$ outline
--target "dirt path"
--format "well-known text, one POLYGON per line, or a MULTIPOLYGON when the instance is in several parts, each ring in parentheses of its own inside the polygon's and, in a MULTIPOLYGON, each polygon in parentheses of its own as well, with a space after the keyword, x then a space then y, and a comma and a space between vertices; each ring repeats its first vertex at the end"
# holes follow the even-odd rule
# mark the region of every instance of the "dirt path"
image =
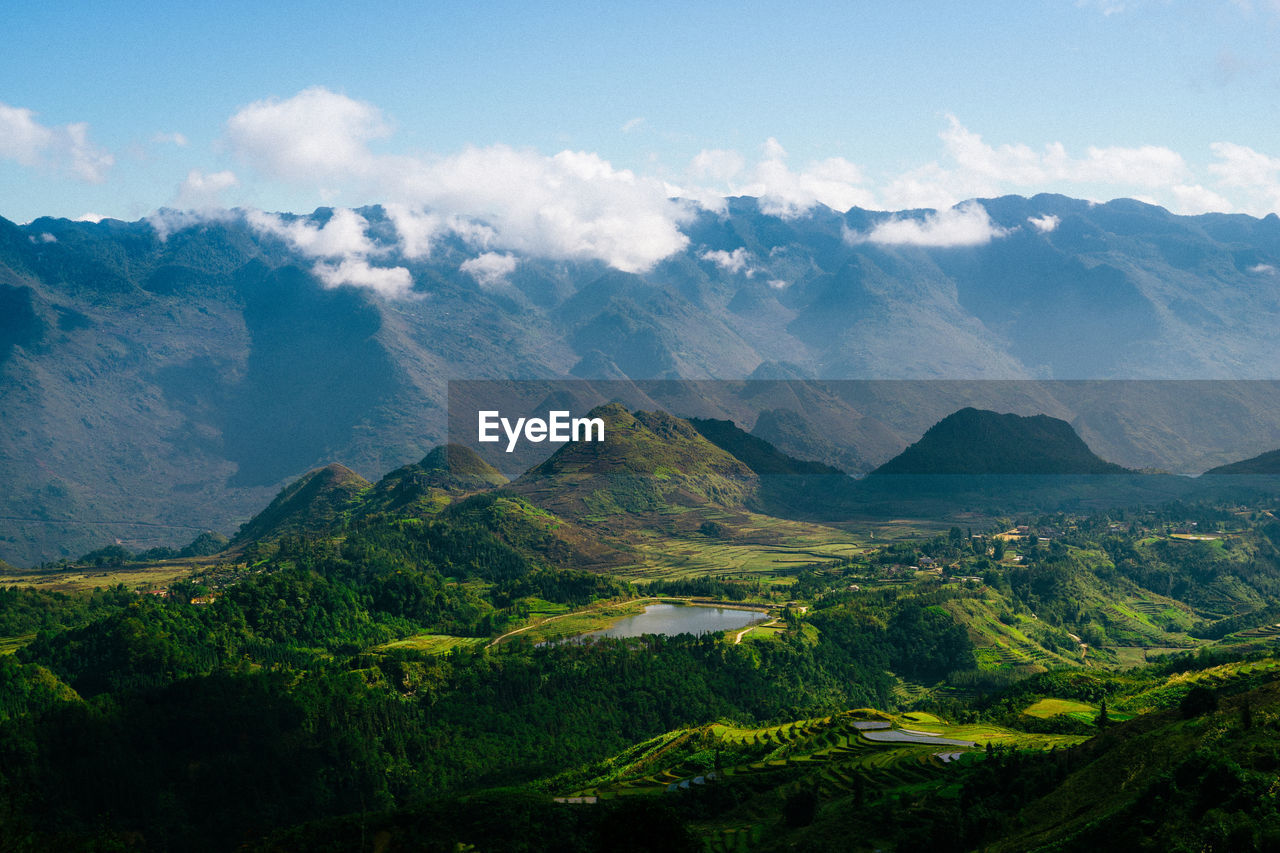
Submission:
POLYGON ((745 634, 756 628, 761 628, 773 626, 780 621, 777 619, 772 619, 766 622, 759 623, 749 626, 736 634, 734 641, 734 645, 740 644, 745 634))

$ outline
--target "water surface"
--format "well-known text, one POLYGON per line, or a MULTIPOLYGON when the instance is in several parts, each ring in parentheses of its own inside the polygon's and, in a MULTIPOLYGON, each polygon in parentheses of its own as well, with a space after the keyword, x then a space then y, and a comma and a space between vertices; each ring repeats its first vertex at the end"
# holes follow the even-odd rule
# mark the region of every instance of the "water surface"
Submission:
POLYGON ((768 615, 759 611, 737 609, 704 605, 678 605, 665 603, 648 605, 642 613, 624 617, 605 629, 589 633, 581 636, 599 636, 617 638, 637 637, 646 634, 676 635, 681 633, 700 634, 745 628, 749 625, 766 620, 768 615))

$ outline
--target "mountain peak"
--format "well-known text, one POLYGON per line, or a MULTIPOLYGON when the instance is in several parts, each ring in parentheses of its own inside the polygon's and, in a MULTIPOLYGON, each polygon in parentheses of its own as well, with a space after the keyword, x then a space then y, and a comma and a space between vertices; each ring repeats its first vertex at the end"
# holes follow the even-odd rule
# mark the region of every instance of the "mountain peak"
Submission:
POLYGON ((662 411, 633 413, 617 402, 594 407, 589 416, 605 419, 604 442, 569 442, 513 483, 514 490, 560 515, 572 518, 660 511, 671 506, 740 506, 757 486, 757 475, 745 464, 704 438, 689 422, 662 411))
POLYGON ((1025 416, 966 407, 942 419, 906 450, 875 470, 872 474, 1011 475, 1117 474, 1129 471, 1095 455, 1067 422, 1044 414, 1025 416))
POLYGON ((285 535, 311 532, 328 528, 342 511, 350 506, 360 494, 371 487, 370 483, 357 473, 339 463, 331 463, 323 467, 310 471, 284 488, 267 508, 243 525, 231 542, 232 548, 252 542, 275 539, 285 535))

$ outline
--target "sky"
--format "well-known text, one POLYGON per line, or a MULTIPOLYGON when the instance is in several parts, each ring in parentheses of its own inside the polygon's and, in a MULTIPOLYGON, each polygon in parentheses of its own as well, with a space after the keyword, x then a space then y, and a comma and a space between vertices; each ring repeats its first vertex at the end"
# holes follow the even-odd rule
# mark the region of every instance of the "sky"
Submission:
MULTIPOLYGON (((885 210, 931 208, 972 225, 979 212, 966 199, 1050 191, 1098 201, 1130 196, 1183 213, 1214 211, 1267 215, 1280 207, 1280 0, 1018 0, 1014 2, 632 2, 309 3, 53 4, 41 8, 0 0, 0 216, 22 223, 41 217, 153 219, 160 231, 192 222, 162 208, 212 215, 225 208, 308 212, 319 206, 392 205, 404 247, 427 253, 434 233, 471 228, 476 245, 494 250, 476 274, 510 265, 508 251, 602 258, 622 269, 641 269, 680 245, 678 197, 712 209, 730 195, 756 195, 778 216, 800 216, 817 204, 885 210)), ((257 223, 340 264, 371 252, 353 222, 332 233, 305 233, 265 214, 257 223)))

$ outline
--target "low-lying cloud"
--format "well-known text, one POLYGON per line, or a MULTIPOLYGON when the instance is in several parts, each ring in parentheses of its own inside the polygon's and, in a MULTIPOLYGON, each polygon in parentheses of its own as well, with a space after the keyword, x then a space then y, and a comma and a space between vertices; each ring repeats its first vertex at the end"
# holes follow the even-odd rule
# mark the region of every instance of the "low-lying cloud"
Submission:
POLYGON ((985 208, 977 202, 967 202, 955 207, 928 213, 921 219, 895 216, 877 225, 866 235, 848 233, 845 238, 852 243, 870 243, 882 245, 945 248, 983 245, 1010 232, 992 222, 985 208))
POLYGON ((312 270, 325 286, 332 288, 346 285, 371 289, 390 298, 410 296, 413 283, 412 276, 404 266, 376 267, 369 262, 369 257, 386 254, 387 249, 374 244, 367 234, 368 222, 363 216, 350 209, 337 209, 322 226, 305 219, 286 220, 282 217, 260 211, 247 211, 244 218, 257 232, 284 240, 294 250, 307 257, 318 259, 312 270))
POLYGON ((1052 214, 1046 214, 1040 217, 1028 217, 1028 221, 1037 232, 1041 233, 1048 233, 1054 231, 1060 223, 1060 217, 1052 214))
POLYGON ((491 288, 495 287, 506 282, 508 276, 516 269, 517 260, 514 256, 491 252, 487 252, 462 263, 459 268, 463 272, 472 276, 482 287, 491 288))
POLYGON ((250 104, 227 121, 227 140, 235 155, 260 174, 286 182, 304 184, 353 184, 371 201, 394 202, 396 230, 406 239, 407 254, 425 258, 435 237, 447 231, 462 231, 465 240, 485 234, 488 249, 514 251, 556 259, 599 260, 623 271, 641 272, 687 245, 679 226, 689 216, 689 205, 669 199, 665 183, 616 168, 594 153, 567 150, 551 156, 503 145, 470 148, 450 157, 428 158, 376 154, 368 144, 390 134, 390 126, 376 107, 321 88, 310 88, 286 100, 271 99, 250 104))
POLYGON ((730 251, 720 250, 705 251, 699 256, 701 260, 709 261, 725 272, 732 274, 743 274, 749 278, 753 276, 756 270, 750 265, 751 255, 743 246, 730 251))

